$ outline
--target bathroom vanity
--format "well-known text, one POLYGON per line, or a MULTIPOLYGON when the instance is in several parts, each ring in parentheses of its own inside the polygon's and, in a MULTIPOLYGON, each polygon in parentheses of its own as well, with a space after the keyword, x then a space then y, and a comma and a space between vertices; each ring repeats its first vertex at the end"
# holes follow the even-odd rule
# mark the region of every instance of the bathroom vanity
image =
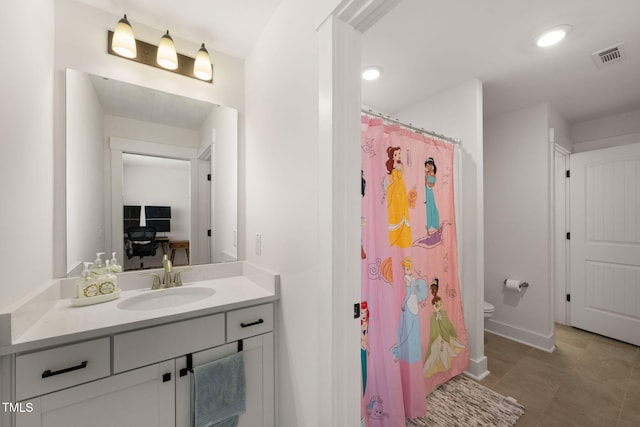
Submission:
POLYGON ((2 400, 12 402, 11 410, 0 412, 3 426, 29 427, 34 426, 191 426, 191 387, 193 367, 242 351, 244 356, 246 387, 246 413, 239 417, 240 427, 274 426, 274 304, 279 299, 278 276, 241 261, 219 265, 196 266, 180 288, 150 290, 151 279, 131 272, 118 275, 123 289, 121 299, 84 307, 72 307, 67 296, 70 291, 65 278, 30 301, 36 307, 49 304, 48 309, 36 316, 36 309, 23 306, 14 307, 11 343, 0 346, 2 369, 2 400), (57 301, 44 298, 57 290, 61 294, 57 301), (28 325, 24 324, 26 318, 35 319, 28 325))

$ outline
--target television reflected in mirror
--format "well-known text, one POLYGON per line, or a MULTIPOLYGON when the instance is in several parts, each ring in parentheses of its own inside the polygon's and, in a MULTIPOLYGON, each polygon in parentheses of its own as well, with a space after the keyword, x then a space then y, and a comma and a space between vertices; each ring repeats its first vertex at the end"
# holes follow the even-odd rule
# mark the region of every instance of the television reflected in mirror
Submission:
POLYGON ((109 260, 113 251, 120 262, 126 261, 126 234, 129 227, 146 224, 155 227, 160 239, 164 241, 155 256, 145 258, 144 268, 158 268, 162 266, 162 255, 170 250, 171 242, 188 242, 189 258, 178 252, 176 263, 203 264, 237 260, 238 114, 234 109, 75 70, 66 69, 66 181, 67 277, 80 275, 83 261, 94 261, 97 252, 105 252, 109 260), (216 176, 225 177, 217 181, 216 176))

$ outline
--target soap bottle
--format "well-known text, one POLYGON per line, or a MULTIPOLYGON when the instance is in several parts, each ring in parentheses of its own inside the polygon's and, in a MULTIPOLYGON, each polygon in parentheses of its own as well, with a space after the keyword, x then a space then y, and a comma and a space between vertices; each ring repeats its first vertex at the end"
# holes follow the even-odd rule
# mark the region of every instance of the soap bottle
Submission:
POLYGON ((112 252, 112 258, 110 262, 110 271, 113 273, 117 273, 122 272, 122 265, 118 263, 118 262, 116 258, 116 252, 112 252))
POLYGON ((99 294, 98 286, 96 278, 91 274, 89 270, 90 262, 85 262, 84 265, 85 266, 83 271, 81 277, 77 279, 76 284, 76 298, 82 298, 91 297, 95 296, 99 294))
POLYGON ((104 253, 105 252, 100 252, 96 254, 97 257, 93 264, 93 265, 90 270, 91 274, 95 276, 99 276, 105 273, 105 264, 101 257, 104 253))
POLYGON ((111 272, 110 260, 106 260, 106 266, 103 274, 97 277, 97 284, 98 290, 100 295, 110 294, 116 291, 117 287, 117 276, 111 272))

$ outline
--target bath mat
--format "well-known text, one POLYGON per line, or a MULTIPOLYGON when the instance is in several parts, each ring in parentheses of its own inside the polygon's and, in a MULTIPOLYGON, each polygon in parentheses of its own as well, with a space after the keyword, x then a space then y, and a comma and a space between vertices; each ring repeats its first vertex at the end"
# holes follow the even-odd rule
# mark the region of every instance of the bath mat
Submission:
POLYGON ((426 417, 407 420, 406 427, 420 426, 439 427, 470 427, 474 426, 509 427, 514 426, 518 420, 524 413, 524 406, 518 403, 515 399, 503 396, 492 390, 463 375, 459 375, 438 387, 426 399, 427 413, 426 417))

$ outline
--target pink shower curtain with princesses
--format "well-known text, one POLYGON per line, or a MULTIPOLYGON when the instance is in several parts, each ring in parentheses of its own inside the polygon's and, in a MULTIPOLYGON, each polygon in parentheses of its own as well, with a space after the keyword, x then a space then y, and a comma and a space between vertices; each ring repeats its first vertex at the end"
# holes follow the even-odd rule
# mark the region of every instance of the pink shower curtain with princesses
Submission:
POLYGON ((467 334, 464 321, 459 282, 454 209, 454 148, 451 144, 431 139, 395 125, 385 125, 381 119, 362 116, 362 245, 361 249, 362 275, 361 357, 362 363, 362 417, 367 427, 399 427, 405 425, 405 419, 426 416, 426 397, 434 388, 465 370, 469 361, 467 334))

